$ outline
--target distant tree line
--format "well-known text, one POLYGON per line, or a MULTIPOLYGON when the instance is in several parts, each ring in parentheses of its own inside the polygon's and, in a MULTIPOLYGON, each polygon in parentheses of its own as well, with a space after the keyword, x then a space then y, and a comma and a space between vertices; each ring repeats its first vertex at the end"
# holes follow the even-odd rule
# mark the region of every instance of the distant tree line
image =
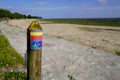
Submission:
POLYGON ((8 10, 4 9, 0 9, 0 18, 5 18, 6 17, 12 19, 19 19, 26 18, 30 19, 33 18, 37 18, 41 19, 42 17, 35 16, 20 14, 22 13, 15 12, 13 13, 8 10))

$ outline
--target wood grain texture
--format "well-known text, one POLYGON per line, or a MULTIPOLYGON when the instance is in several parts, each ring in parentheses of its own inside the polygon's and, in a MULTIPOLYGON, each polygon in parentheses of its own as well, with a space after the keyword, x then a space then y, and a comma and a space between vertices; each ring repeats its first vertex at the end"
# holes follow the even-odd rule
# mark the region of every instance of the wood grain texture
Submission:
POLYGON ((27 56, 27 60, 28 64, 27 62, 27 68, 28 80, 42 80, 40 79, 41 77, 41 64, 42 60, 41 62, 42 58, 41 60, 42 54, 42 50, 32 51, 33 50, 29 51, 28 50, 27 56))

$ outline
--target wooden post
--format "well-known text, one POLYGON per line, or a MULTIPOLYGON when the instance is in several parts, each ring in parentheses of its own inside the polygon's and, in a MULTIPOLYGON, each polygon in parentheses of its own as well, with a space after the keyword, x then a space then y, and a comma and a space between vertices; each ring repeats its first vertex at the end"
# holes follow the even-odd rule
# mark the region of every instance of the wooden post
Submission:
POLYGON ((27 30, 27 80, 41 80, 41 67, 42 53, 42 34, 43 34, 41 26, 36 22, 38 21, 33 21, 30 25, 27 30))

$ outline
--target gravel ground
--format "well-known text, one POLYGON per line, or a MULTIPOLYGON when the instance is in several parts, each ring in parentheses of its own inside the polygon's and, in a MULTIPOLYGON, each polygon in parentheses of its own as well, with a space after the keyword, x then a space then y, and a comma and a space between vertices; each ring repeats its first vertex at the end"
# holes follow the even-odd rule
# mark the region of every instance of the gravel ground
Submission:
MULTIPOLYGON (((101 50, 97 50, 80 44, 69 41, 68 41, 61 39, 44 35, 43 45, 43 49, 42 68, 42 79, 45 80, 69 80, 68 75, 72 75, 75 80, 120 80, 120 57, 112 53, 109 53, 101 50)), ((23 56, 26 51, 26 30, 27 29, 18 27, 10 26, 9 26, 3 22, 1 23, 0 24, 0 29, 4 35, 8 38, 12 46, 23 56)))

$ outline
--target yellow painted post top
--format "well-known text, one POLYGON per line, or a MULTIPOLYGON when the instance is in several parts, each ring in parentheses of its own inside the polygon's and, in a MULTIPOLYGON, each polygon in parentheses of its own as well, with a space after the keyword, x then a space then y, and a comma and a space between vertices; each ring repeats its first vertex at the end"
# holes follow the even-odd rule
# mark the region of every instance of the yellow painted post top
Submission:
POLYGON ((32 21, 32 22, 28 28, 28 30, 42 30, 42 29, 38 22, 36 21, 32 21))

